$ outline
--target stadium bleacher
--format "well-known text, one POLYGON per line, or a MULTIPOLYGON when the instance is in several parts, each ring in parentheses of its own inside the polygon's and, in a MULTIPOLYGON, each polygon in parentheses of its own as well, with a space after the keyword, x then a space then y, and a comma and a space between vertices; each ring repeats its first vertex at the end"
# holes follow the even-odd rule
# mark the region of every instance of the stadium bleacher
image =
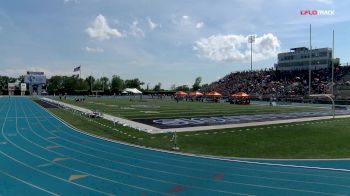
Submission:
MULTIPOLYGON (((218 91, 220 93, 224 95, 229 95, 233 93, 242 91, 247 93, 254 97, 268 96, 281 97, 290 97, 303 96, 308 94, 308 75, 309 77, 308 70, 288 71, 277 71, 273 69, 265 69, 265 70, 233 72, 227 75, 221 79, 212 83, 206 87, 201 89, 202 92, 218 91)), ((331 82, 331 69, 322 69, 318 70, 312 70, 311 89, 312 94, 318 94, 329 93, 331 82)), ((334 75, 335 85, 335 89, 345 88, 343 86, 350 86, 350 66, 340 66, 335 68, 334 75)), ((336 91, 340 97, 341 91, 336 91)))

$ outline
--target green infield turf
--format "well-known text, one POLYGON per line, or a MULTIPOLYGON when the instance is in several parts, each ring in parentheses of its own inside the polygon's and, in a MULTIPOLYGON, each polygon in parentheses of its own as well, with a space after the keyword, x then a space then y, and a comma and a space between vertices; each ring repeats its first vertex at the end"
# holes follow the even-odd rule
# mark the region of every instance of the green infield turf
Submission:
MULTIPOLYGON (((181 152, 222 156, 226 156, 252 158, 294 158, 306 159, 315 158, 350 158, 350 118, 342 118, 344 119, 325 120, 275 125, 271 125, 252 127, 193 132, 177 133, 177 140, 181 152)), ((88 119, 85 117, 74 115, 70 112, 62 109, 48 109, 53 113, 73 126, 89 133, 116 140, 149 147, 170 150, 173 145, 171 133, 153 135, 142 132, 118 125, 114 127, 111 122, 106 121, 102 119, 88 119)))
POLYGON ((124 98, 88 98, 83 102, 77 102, 72 99, 62 100, 67 103, 94 110, 96 110, 116 116, 131 119, 163 118, 182 117, 207 116, 224 115, 250 114, 263 113, 289 112, 308 111, 322 110, 322 107, 307 106, 301 107, 282 106, 272 107, 268 105, 255 104, 247 105, 236 105, 225 103, 215 103, 199 102, 181 101, 178 103, 173 100, 144 99, 134 98, 131 100, 124 98))

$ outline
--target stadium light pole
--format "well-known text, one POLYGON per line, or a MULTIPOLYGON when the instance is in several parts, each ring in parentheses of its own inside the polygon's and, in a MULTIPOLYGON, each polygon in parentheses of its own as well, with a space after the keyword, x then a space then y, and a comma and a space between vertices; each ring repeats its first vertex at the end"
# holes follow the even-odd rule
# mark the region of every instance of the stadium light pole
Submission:
POLYGON ((252 45, 255 41, 255 36, 254 35, 250 35, 248 38, 248 43, 252 44, 251 45, 251 56, 250 54, 251 60, 251 72, 252 70, 252 45))
POLYGON ((309 42, 310 46, 309 44, 309 91, 308 93, 310 97, 311 94, 311 61, 312 53, 311 49, 312 51, 311 38, 311 23, 310 25, 310 29, 309 42))
POLYGON ((331 95, 334 96, 334 57, 335 59, 334 50, 335 52, 334 47, 334 30, 333 30, 332 45, 332 56, 331 60, 332 62, 332 66, 331 70, 332 68, 331 74, 332 72, 331 85, 331 95))

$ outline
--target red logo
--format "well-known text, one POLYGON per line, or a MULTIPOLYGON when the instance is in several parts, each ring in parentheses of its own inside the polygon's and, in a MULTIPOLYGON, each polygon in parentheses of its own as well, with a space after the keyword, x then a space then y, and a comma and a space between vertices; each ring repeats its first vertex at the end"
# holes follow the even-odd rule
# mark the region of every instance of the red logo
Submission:
POLYGON ((301 10, 300 13, 300 15, 318 15, 318 11, 316 10, 301 10))
POLYGON ((320 15, 323 16, 334 16, 335 14, 335 10, 300 10, 300 15, 305 16, 309 15, 312 16, 320 15))

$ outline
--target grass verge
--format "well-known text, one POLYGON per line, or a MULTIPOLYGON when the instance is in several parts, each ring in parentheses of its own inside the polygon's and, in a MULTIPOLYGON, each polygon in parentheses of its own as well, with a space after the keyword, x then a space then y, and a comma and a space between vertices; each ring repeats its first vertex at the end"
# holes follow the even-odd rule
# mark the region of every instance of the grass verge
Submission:
MULTIPOLYGON (((239 128, 194 132, 177 133, 178 143, 181 152, 212 155, 219 156, 228 156, 252 158, 304 159, 319 158, 346 158, 350 157, 350 118, 335 119, 296 123, 239 128)), ((138 145, 155 148, 170 150, 173 145, 171 133, 153 135, 139 131, 120 125, 113 126, 111 122, 101 119, 96 119, 90 120, 84 117, 76 115, 68 111, 61 109, 50 109, 48 110, 73 126, 83 131, 111 139, 138 145)))

